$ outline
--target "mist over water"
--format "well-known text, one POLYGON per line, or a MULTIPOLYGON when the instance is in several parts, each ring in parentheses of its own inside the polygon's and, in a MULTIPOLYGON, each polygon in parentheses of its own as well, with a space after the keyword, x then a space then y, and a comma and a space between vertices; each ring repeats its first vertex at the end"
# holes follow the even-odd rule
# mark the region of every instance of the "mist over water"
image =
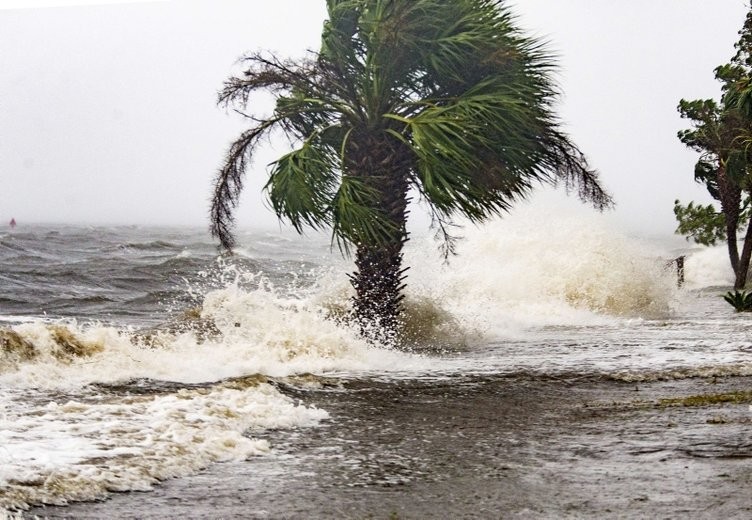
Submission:
POLYGON ((0 447, 0 508, 15 509, 41 503, 55 504, 106 497, 110 491, 147 490, 163 479, 188 475, 215 462, 252 459, 260 454, 274 454, 274 445, 259 437, 269 429, 304 431, 330 419, 328 412, 287 395, 285 389, 337 385, 347 381, 450 381, 469 374, 512 375, 523 377, 570 375, 638 381, 706 375, 751 374, 748 316, 731 314, 718 295, 728 286, 724 256, 716 250, 686 247, 686 286, 677 289, 675 271, 667 265, 678 251, 653 242, 628 239, 594 219, 545 215, 528 210, 482 227, 465 226, 457 255, 444 263, 432 240, 412 237, 405 254, 409 269, 405 319, 413 335, 407 351, 369 344, 330 316, 347 307, 352 294, 346 275, 353 267, 331 251, 327 238, 253 232, 243 234, 236 255, 224 258, 204 233, 193 229, 33 227, 0 232, 0 447))
MULTIPOLYGON (((616 234, 602 226, 573 218, 553 218, 549 221, 532 221, 523 213, 507 220, 497 221, 481 228, 470 227, 465 229, 465 239, 459 246, 458 256, 440 271, 420 269, 417 279, 425 287, 435 287, 439 299, 453 302, 455 311, 467 319, 471 316, 482 316, 498 322, 500 317, 512 326, 525 326, 587 323, 587 319, 606 316, 617 317, 646 317, 666 314, 675 295, 675 276, 665 268, 660 254, 616 234)), ((419 264, 420 252, 416 252, 413 260, 419 264)))

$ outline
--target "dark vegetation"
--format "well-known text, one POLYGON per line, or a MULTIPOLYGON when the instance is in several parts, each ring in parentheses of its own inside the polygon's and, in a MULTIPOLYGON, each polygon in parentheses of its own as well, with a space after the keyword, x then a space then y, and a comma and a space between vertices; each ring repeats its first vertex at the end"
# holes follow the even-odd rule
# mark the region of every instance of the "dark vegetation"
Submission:
POLYGON ((680 131, 678 137, 685 145, 701 154, 694 171, 694 179, 705 186, 710 194, 720 205, 719 211, 713 204, 705 205, 691 203, 684 205, 675 200, 674 212, 679 222, 677 232, 703 245, 713 245, 721 241, 726 241, 730 263, 735 275, 734 289, 742 289, 746 286, 752 251, 752 222, 750 218, 750 203, 752 195, 752 110, 752 9, 747 16, 735 47, 737 51, 730 62, 715 68, 715 76, 721 83, 722 96, 719 102, 711 99, 681 100, 678 108, 681 116, 692 123, 692 129, 680 131), (743 246, 740 254, 738 244, 739 233, 743 233, 743 246))
POLYGON ((521 34, 504 2, 492 0, 327 0, 328 18, 324 25, 320 50, 301 60, 290 61, 265 52, 244 57, 245 73, 227 80, 219 101, 243 113, 251 125, 231 146, 215 182, 211 210, 212 232, 226 249, 233 247, 233 214, 251 158, 263 138, 280 132, 294 148, 271 164, 265 190, 274 211, 301 233, 305 228, 332 229, 333 240, 344 254, 354 253, 356 270, 350 277, 355 293, 352 316, 365 335, 379 340, 399 339, 406 269, 402 264, 403 247, 408 238, 406 223, 411 193, 417 194, 431 213, 446 256, 453 251, 452 221, 459 216, 478 223, 507 210, 538 183, 563 184, 602 210, 612 202, 575 144, 562 131, 552 105, 559 95, 552 81, 553 60, 540 43, 521 34), (251 95, 259 90, 272 93, 277 103, 271 115, 253 114, 251 95))
POLYGON ((730 291, 725 295, 723 296, 724 300, 734 307, 737 312, 752 312, 752 293, 748 293, 744 291, 736 290, 732 292, 730 291))

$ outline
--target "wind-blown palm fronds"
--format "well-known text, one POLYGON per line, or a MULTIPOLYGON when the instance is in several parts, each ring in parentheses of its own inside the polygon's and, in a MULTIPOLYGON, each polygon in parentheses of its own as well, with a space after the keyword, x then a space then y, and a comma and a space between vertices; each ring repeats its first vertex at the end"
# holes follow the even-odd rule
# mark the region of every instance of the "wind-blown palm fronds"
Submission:
POLYGON ((416 189, 443 231, 460 215, 479 223, 510 208, 515 201, 527 195, 536 183, 562 183, 601 210, 613 203, 581 153, 561 129, 552 107, 559 94, 551 79, 553 63, 541 43, 520 34, 502 0, 327 0, 329 17, 324 27, 320 51, 294 63, 259 53, 245 57, 245 75, 229 79, 220 95, 220 103, 245 108, 253 91, 269 91, 277 98, 273 114, 261 119, 248 115, 253 126, 230 147, 225 164, 217 175, 211 213, 213 234, 227 247, 233 246, 232 219, 248 163, 261 137, 277 131, 286 135, 295 148, 272 164, 265 190, 276 213, 300 231, 305 227, 333 229, 333 237, 344 251, 357 248, 359 273, 353 281, 358 291, 356 309, 365 296, 366 277, 377 277, 395 263, 394 276, 401 280, 401 248, 407 237, 405 225, 409 189, 416 189), (376 252, 390 252, 382 259, 376 252))

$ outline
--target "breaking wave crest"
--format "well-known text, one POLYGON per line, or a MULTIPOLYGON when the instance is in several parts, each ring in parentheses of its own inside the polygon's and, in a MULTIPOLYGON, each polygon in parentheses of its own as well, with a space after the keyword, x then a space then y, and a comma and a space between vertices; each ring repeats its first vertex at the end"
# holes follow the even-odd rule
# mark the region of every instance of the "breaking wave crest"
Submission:
POLYGON ((607 375, 608 378, 618 381, 633 383, 645 383, 649 382, 701 378, 710 379, 739 376, 752 376, 752 362, 746 361, 738 361, 720 365, 705 365, 667 368, 655 370, 631 370, 612 372, 607 375))
POLYGON ((242 289, 236 284, 207 292, 202 306, 163 326, 140 330, 87 323, 31 321, 0 329, 0 385, 5 390, 0 397, 0 509, 18 510, 33 504, 64 504, 70 501, 100 499, 110 491, 147 490, 160 480, 190 474, 214 462, 244 459, 270 451, 268 442, 253 439, 254 433, 269 428, 295 428, 311 426, 328 417, 327 412, 295 402, 265 380, 269 377, 313 373, 374 370, 402 367, 418 357, 377 348, 360 339, 355 332, 330 321, 321 309, 312 308, 305 299, 289 297, 258 282, 256 289, 242 289), (134 394, 132 380, 144 381, 145 391, 134 394))
POLYGON ((407 263, 415 267, 408 272, 412 291, 447 312, 468 329, 502 337, 526 328, 556 325, 584 325, 609 322, 622 318, 648 318, 668 315, 677 295, 676 274, 666 267, 666 261, 638 241, 630 240, 594 220, 554 215, 530 214, 523 210, 514 216, 496 221, 482 227, 467 226, 456 257, 451 257, 446 266, 437 258, 427 262, 426 249, 433 246, 426 242, 408 252, 407 263))
MULTIPOLYGON (((431 240, 412 239, 406 248, 405 265, 410 266, 405 303, 405 325, 411 352, 370 344, 335 316, 346 313, 353 293, 345 274, 353 269, 349 262, 329 257, 326 268, 298 259, 298 250, 284 244, 284 261, 272 262, 259 244, 245 251, 243 261, 230 265, 215 261, 215 271, 201 274, 181 301, 193 304, 150 328, 103 325, 92 321, 34 319, 10 315, 13 325, 0 329, 0 485, 0 509, 22 509, 31 504, 102 498, 109 491, 148 489, 160 480, 191 473, 214 462, 245 459, 274 449, 253 435, 268 428, 310 427, 327 418, 326 411, 295 402, 285 394, 279 378, 303 381, 307 374, 336 377, 437 377, 461 373, 566 374, 574 370, 628 382, 650 381, 660 379, 752 374, 748 359, 747 324, 734 316, 711 320, 705 314, 719 315, 715 300, 694 300, 694 293, 676 288, 676 273, 666 267, 667 256, 646 243, 625 238, 597 220, 524 210, 481 227, 466 226, 456 255, 445 265, 431 240), (688 313, 686 323, 671 318, 677 309, 688 313), (728 331, 737 336, 732 345, 728 331)), ((689 289, 713 286, 717 256, 694 252, 686 262, 689 289)), ((171 242, 149 241, 145 251, 180 248, 171 242)), ((212 261, 198 255, 196 266, 212 261)), ((160 280, 163 271, 148 279, 160 280)))

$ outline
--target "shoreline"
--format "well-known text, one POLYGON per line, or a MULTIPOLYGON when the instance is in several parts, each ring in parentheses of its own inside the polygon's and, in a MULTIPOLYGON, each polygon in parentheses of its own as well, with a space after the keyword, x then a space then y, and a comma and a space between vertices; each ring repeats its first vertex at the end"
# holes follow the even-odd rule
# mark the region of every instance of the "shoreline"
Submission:
POLYGON ((434 518, 627 518, 691 516, 701 518, 752 516, 752 498, 748 492, 752 479, 752 440, 748 434, 752 418, 752 377, 699 378, 637 383, 597 380, 489 376, 465 377, 442 381, 344 381, 341 387, 316 389, 282 388, 288 395, 329 411, 332 418, 316 428, 268 431, 253 436, 271 441, 272 454, 237 463, 215 464, 193 476, 166 481, 152 492, 114 494, 105 502, 34 508, 24 513, 25 517, 90 519, 97 518, 250 518, 254 519, 345 518, 403 519, 434 518), (707 399, 685 400, 703 394, 707 399))

